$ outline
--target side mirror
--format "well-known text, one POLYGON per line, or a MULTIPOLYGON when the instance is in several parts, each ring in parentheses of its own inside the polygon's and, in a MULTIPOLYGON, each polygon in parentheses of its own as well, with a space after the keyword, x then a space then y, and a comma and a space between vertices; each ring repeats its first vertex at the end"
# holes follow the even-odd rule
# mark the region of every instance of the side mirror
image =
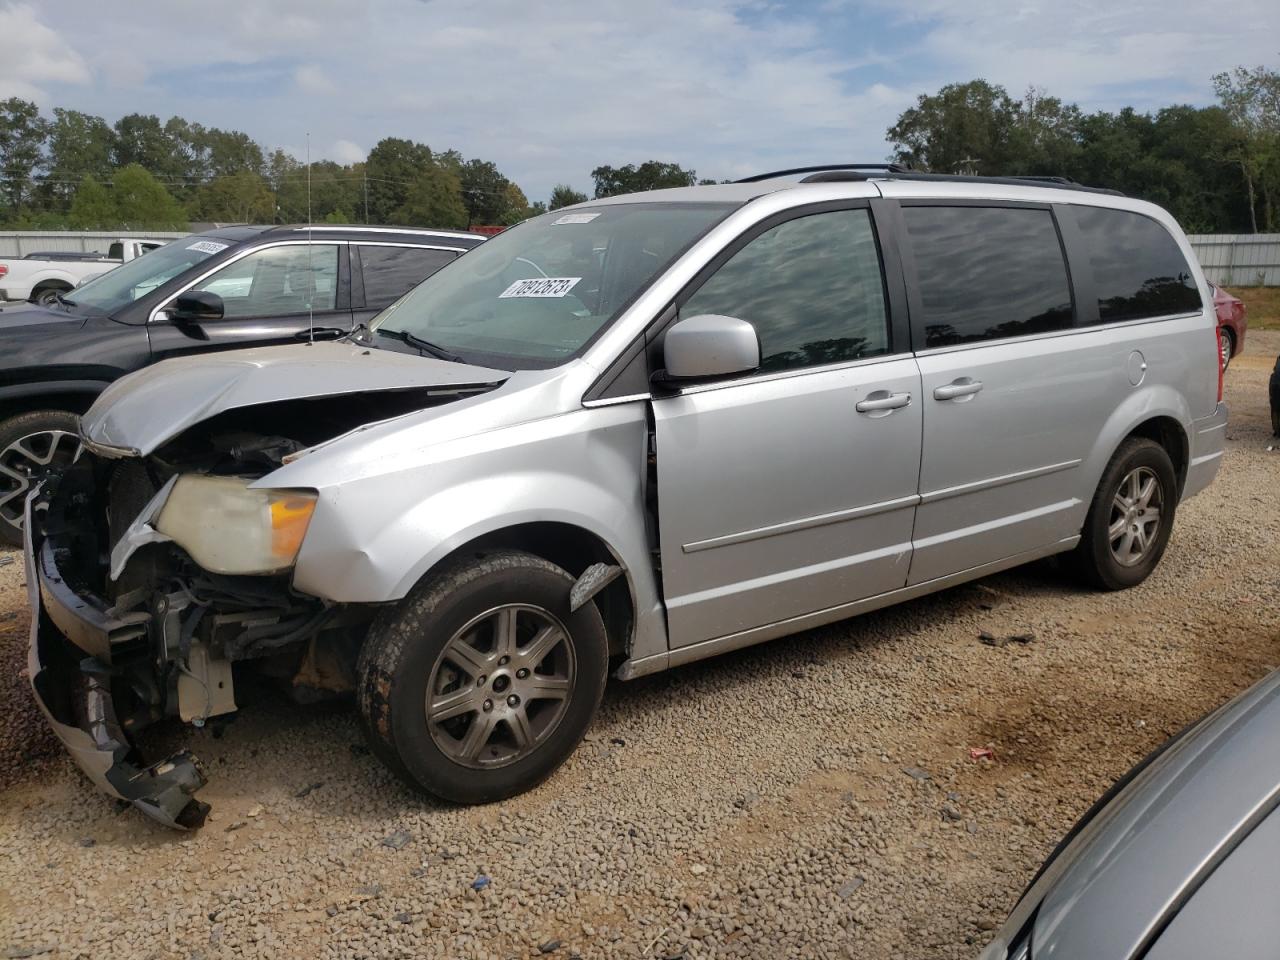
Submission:
POLYGON ((689 381, 715 378, 750 372, 759 368, 761 360, 759 339, 754 327, 747 321, 723 315, 704 314, 677 321, 666 332, 663 345, 665 371, 662 379, 669 381, 689 381))
POLYGON ((176 297, 169 310, 170 318, 176 322, 198 323, 223 319, 224 314, 224 301, 218 294, 206 291, 188 291, 176 297))

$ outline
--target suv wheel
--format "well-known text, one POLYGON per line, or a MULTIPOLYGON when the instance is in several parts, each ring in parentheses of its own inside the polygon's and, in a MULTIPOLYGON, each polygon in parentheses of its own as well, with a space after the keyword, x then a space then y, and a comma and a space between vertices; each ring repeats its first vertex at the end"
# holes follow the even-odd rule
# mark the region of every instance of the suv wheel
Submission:
POLYGON ((608 663, 606 631, 592 602, 570 613, 568 596, 575 578, 559 567, 524 551, 504 551, 472 555, 428 577, 403 602, 374 621, 359 661, 358 701, 366 735, 374 753, 411 785, 454 803, 482 803, 503 799, 538 785, 563 763, 583 737, 603 695, 608 663))
POLYGON ((1131 438, 1123 443, 1105 470, 1087 516, 1081 541, 1073 553, 1074 566, 1087 582, 1102 589, 1117 590, 1137 585, 1147 578, 1158 563, 1168 543, 1177 504, 1176 474, 1168 454, 1160 444, 1146 438, 1131 438))
POLYGON ((22 522, 27 494, 51 471, 70 465, 79 453, 78 416, 64 411, 44 410, 22 414, 0 422, 0 541, 17 547, 22 545, 22 522))

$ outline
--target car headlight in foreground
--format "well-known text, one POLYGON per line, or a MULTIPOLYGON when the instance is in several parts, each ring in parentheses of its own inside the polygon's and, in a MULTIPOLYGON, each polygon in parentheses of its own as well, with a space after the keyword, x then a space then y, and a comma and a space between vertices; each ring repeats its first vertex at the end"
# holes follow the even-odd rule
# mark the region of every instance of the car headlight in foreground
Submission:
POLYGON ((246 479, 191 474, 179 476, 155 523, 156 529, 182 547, 199 566, 211 572, 225 574, 270 574, 290 568, 295 561, 315 507, 317 496, 313 491, 257 489, 249 487, 246 479))

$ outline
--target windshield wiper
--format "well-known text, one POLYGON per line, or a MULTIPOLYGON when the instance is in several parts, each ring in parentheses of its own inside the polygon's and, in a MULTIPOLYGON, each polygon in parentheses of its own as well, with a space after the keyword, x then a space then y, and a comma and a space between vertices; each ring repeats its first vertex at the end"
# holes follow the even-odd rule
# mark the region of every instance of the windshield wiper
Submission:
POLYGON ((452 362, 464 362, 461 358, 435 343, 415 335, 406 330, 389 330, 381 327, 376 331, 386 335, 397 337, 407 344, 415 347, 437 358, 452 362))
POLYGON ((55 299, 61 304, 65 306, 75 306, 77 302, 63 297, 59 293, 55 292, 55 299))

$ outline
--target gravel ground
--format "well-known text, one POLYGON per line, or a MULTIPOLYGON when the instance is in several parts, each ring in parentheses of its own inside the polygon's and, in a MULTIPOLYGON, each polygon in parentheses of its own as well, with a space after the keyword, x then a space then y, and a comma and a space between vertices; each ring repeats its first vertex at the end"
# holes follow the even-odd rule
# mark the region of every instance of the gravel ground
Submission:
POLYGON ((275 957, 758 957, 957 958, 974 956, 1060 835, 1118 775, 1174 731, 1280 663, 1280 611, 1275 603, 1280 556, 1280 450, 1270 451, 1264 386, 1280 334, 1254 332, 1227 379, 1233 414, 1226 464, 1216 484, 1181 508, 1171 547, 1156 575, 1138 589, 1106 596, 1066 586, 1051 564, 1033 566, 844 623, 628 684, 612 683, 588 740, 562 771, 533 793, 485 808, 458 809, 427 802, 403 789, 363 750, 351 711, 312 712, 269 700, 245 709, 222 737, 182 734, 210 768, 211 822, 194 836, 163 831, 92 791, 37 723, 21 680, 27 622, 20 563, 0 567, 0 950, 3 956, 171 958, 275 957), (979 642, 981 632, 1035 637, 998 647, 979 642), (970 760, 974 746, 992 747, 995 760, 970 760))

